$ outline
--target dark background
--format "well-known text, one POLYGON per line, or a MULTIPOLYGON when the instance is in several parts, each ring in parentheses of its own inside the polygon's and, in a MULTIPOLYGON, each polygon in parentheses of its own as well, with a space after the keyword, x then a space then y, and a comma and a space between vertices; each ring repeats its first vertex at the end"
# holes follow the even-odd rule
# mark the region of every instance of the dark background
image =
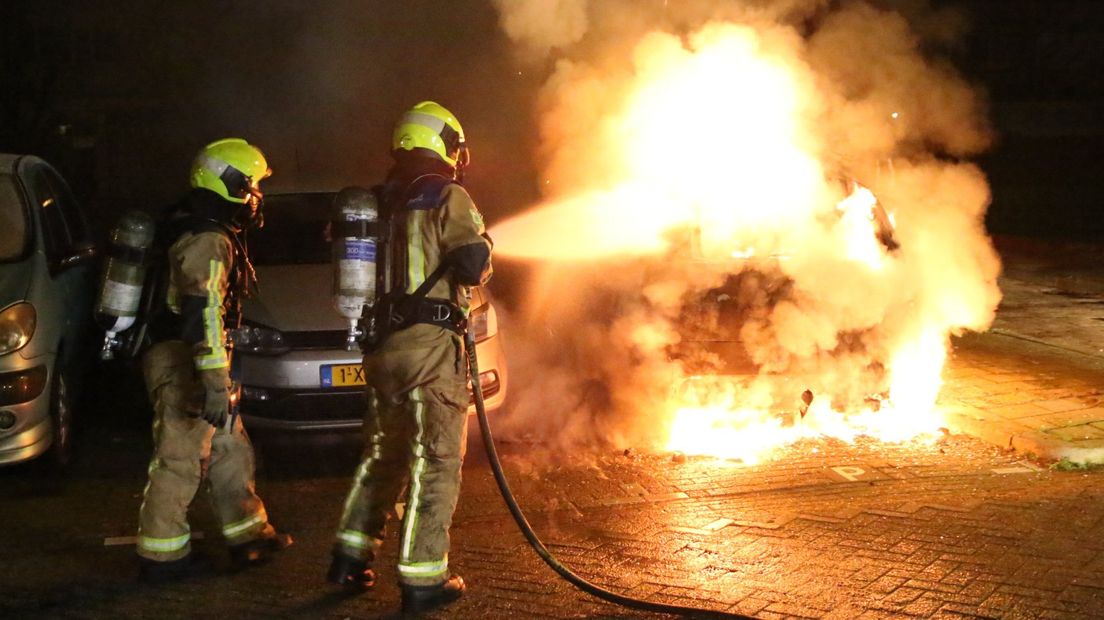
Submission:
POLYGON ((336 189, 352 183, 367 184, 379 181, 390 163, 390 134, 395 118, 417 101, 434 98, 456 112, 470 138, 474 163, 469 180, 484 212, 493 219, 535 196, 534 173, 528 162, 531 101, 542 76, 518 71, 489 0, 413 1, 194 0, 172 2, 93 0, 79 2, 3 0, 0 9, 0 151, 39 154, 58 166, 99 220, 108 223, 124 208, 168 203, 186 189, 188 168, 198 148, 223 136, 241 136, 263 148, 275 173, 265 191, 336 189))
MULTIPOLYGON (((89 0, 81 2, 7 0, 0 4, 0 151, 32 153, 47 157, 69 178, 101 231, 124 209, 168 203, 185 189, 189 163, 198 147, 229 134, 244 137, 264 148, 276 173, 266 191, 323 189, 376 182, 387 169, 390 128, 396 116, 415 101, 433 98, 452 108, 464 123, 474 155, 468 183, 490 222, 523 208, 536 196, 532 158, 536 145, 533 103, 548 67, 523 67, 515 62, 490 0, 401 1, 198 0, 183 2, 89 0)), ((1094 242, 1104 230, 1100 206, 1104 183, 1104 3, 1098 0, 963 0, 936 4, 966 7, 973 27, 952 58, 959 68, 988 92, 999 139, 981 162, 992 180, 994 200, 987 222, 992 233, 1094 242)))

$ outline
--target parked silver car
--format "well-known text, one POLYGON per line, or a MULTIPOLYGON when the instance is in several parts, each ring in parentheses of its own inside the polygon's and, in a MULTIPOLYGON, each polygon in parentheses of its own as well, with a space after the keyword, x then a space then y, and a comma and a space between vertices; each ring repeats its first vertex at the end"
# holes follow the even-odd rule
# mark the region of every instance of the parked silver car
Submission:
MULTIPOLYGON (((345 323, 333 307, 331 293, 332 274, 330 245, 326 237, 326 225, 331 215, 332 193, 303 193, 265 196, 266 226, 251 235, 249 242, 261 285, 258 297, 247 301, 244 308, 245 337, 237 340, 235 348, 242 386, 241 411, 249 430, 325 431, 353 429, 361 427, 365 408, 363 392, 364 379, 360 352, 345 351, 345 323)), ((506 397, 507 371, 494 308, 486 290, 478 288, 473 290, 471 321, 475 334, 480 365, 480 378, 489 411, 499 408, 506 397)))
POLYGON ((71 444, 73 390, 87 368, 95 277, 92 261, 95 251, 89 226, 64 179, 49 165, 37 157, 0 154, 0 465, 21 462, 46 454, 54 465, 62 465, 68 460, 71 444))

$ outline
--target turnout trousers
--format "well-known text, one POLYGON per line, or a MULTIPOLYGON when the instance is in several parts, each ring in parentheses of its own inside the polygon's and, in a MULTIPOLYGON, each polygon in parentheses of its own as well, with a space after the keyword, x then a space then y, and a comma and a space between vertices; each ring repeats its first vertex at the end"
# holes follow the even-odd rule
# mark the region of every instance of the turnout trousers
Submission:
POLYGON ((232 428, 215 428, 196 416, 202 406, 203 388, 196 374, 191 347, 180 341, 165 341, 155 345, 143 356, 143 374, 154 412, 153 430, 154 452, 149 467, 148 480, 139 516, 138 555, 156 561, 170 561, 185 557, 190 551, 190 529, 187 519, 188 508, 201 485, 206 486, 213 509, 222 527, 222 532, 228 544, 235 545, 274 535, 274 530, 268 522, 264 506, 254 489, 254 456, 252 447, 239 418, 232 428))
POLYGON ((385 527, 405 484, 409 492, 401 524, 398 559, 398 576, 401 584, 423 586, 440 584, 448 578, 449 530, 460 490, 462 465, 466 444, 468 394, 462 344, 457 336, 443 331, 430 348, 377 352, 365 356, 367 410, 365 422, 366 448, 344 508, 337 536, 337 552, 372 564, 383 539, 385 527))

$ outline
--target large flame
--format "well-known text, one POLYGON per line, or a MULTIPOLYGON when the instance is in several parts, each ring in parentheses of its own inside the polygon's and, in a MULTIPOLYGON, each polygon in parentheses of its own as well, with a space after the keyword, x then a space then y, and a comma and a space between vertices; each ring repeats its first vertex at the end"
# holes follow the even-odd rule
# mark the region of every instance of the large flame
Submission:
MULTIPOLYGON (((638 284, 611 284, 601 278, 578 285, 586 295, 605 286, 641 290, 640 308, 622 311, 610 330, 622 332, 632 362, 623 367, 627 384, 643 359, 652 359, 650 381, 666 381, 666 402, 633 402, 638 417, 666 430, 662 445, 671 450, 756 461, 803 437, 827 436, 849 440, 861 434, 895 442, 934 432, 944 423, 935 406, 951 332, 986 326, 995 304, 991 250, 976 221, 985 204, 960 207, 948 198, 962 184, 973 188, 969 198, 986 201, 975 174, 909 161, 890 166, 891 151, 868 156, 859 164, 871 188, 858 184, 831 141, 840 116, 878 128, 901 121, 892 108, 860 116, 842 103, 809 62, 793 32, 715 22, 684 38, 654 31, 634 45, 629 72, 587 72, 578 67, 562 67, 544 129, 553 153, 547 166, 549 202, 492 229, 498 255, 562 265, 600 262, 612 270, 643 264, 638 284), (733 376, 719 364, 693 364, 671 353, 673 346, 694 346, 686 327, 687 307, 703 303, 731 340, 745 349, 753 370, 733 376), (735 303, 739 323, 709 305, 735 303), (739 277, 772 284, 771 289, 741 284, 739 277), (958 259, 966 274, 949 274, 958 259), (931 186, 937 171, 947 186, 931 186)), ((614 368, 607 382, 622 381, 614 368)))
POLYGON ((830 197, 824 172, 814 153, 813 135, 805 130, 802 116, 808 114, 797 75, 777 65, 759 50, 757 37, 750 29, 733 26, 716 26, 695 34, 688 49, 676 36, 655 34, 644 39, 635 50, 637 73, 620 109, 608 115, 599 126, 591 147, 601 152, 601 168, 586 172, 591 190, 582 194, 570 187, 563 201, 496 227, 502 254, 533 258, 577 260, 623 254, 656 254, 667 247, 670 231, 684 225, 700 228, 703 247, 717 257, 744 241, 762 241, 773 234, 785 237, 795 222, 810 218, 830 197), (558 242, 565 237, 578 241, 568 246, 558 242))

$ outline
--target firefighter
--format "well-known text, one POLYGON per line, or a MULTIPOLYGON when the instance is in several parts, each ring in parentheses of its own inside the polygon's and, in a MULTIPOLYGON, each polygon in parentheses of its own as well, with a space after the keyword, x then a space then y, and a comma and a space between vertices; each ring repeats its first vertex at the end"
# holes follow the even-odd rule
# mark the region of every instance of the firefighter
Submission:
POLYGON ((139 578, 144 581, 161 582, 189 576, 201 569, 190 550, 190 532, 186 512, 201 485, 206 487, 235 567, 244 568, 267 561, 273 553, 291 544, 291 537, 276 533, 254 488, 254 452, 239 418, 231 413, 230 352, 227 347, 227 325, 237 321, 240 300, 256 284, 243 239, 244 230, 262 225, 260 181, 272 173, 261 151, 242 139, 230 138, 211 143, 200 151, 191 168, 191 191, 158 223, 158 237, 165 256, 159 265, 151 265, 153 283, 146 286, 155 298, 148 322, 153 344, 142 357, 143 376, 155 414, 153 425, 154 450, 139 516, 138 552, 140 560, 139 578))
POLYGON ((468 394, 463 335, 468 311, 467 288, 485 283, 491 274, 491 243, 479 212, 461 183, 468 156, 462 127, 453 114, 439 104, 427 101, 416 105, 401 117, 395 128, 392 143, 393 166, 383 186, 377 188, 389 238, 384 255, 382 297, 375 317, 381 333, 367 348, 364 363, 367 381, 366 448, 341 518, 328 579, 355 590, 373 587, 376 578, 372 567, 382 540, 385 527, 405 483, 408 497, 399 535, 398 572, 404 611, 418 613, 453 601, 465 591, 464 579, 448 571, 449 529, 460 490, 462 462, 466 445, 468 394))

